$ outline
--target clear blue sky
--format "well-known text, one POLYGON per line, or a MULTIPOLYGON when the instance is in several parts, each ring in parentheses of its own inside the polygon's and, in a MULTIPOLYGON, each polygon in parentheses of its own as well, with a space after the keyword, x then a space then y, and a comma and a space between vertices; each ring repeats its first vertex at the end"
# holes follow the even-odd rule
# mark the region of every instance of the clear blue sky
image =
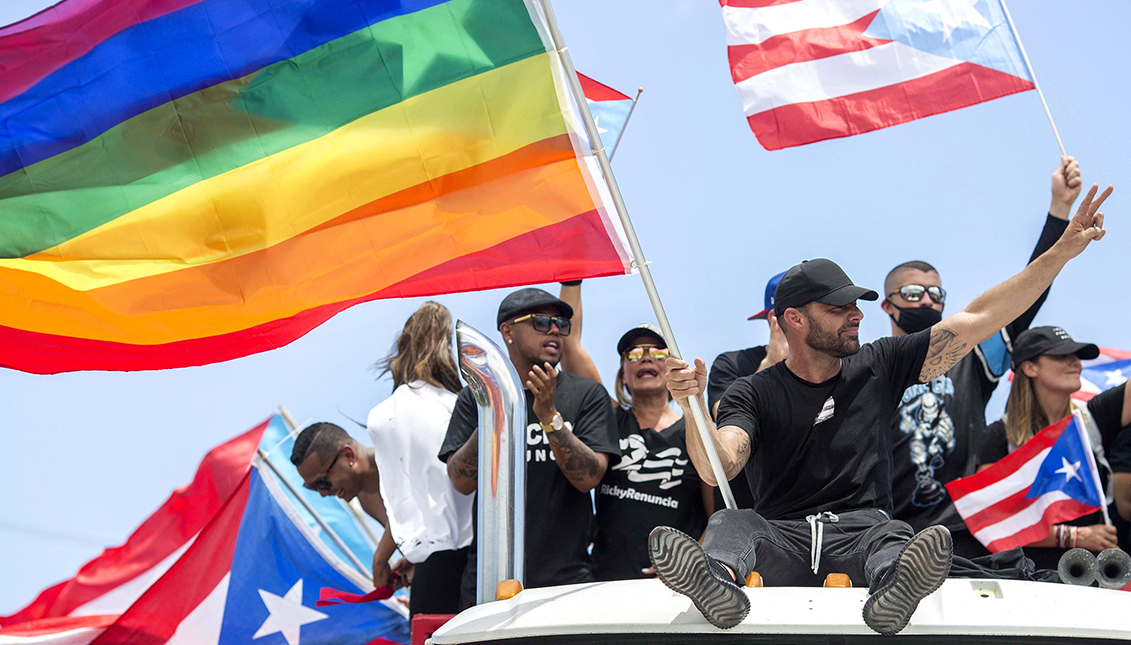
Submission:
MULTIPOLYGON (((766 278, 803 259, 823 256, 838 260, 857 283, 879 289, 889 268, 908 259, 925 259, 940 268, 952 313, 1024 266, 1039 233, 1049 201, 1049 178, 1060 156, 1036 93, 1029 92, 874 133, 777 152, 763 151, 748 128, 728 70, 722 16, 714 0, 558 0, 555 7, 578 69, 631 95, 639 85, 646 89, 616 157, 615 169, 683 352, 710 360, 720 352, 766 342, 766 322, 745 320, 760 308, 766 278)), ((162 372, 31 375, 0 370, 0 414, 5 460, 0 476, 0 615, 16 611, 45 587, 71 576, 103 546, 117 545, 177 487, 188 483, 199 459, 211 447, 255 425, 284 403, 298 418, 337 421, 358 434, 341 412, 359 420, 391 390, 388 381, 376 381, 370 365, 388 350, 395 334, 420 301, 377 301, 348 310, 286 348, 218 365, 162 372)), ((1131 350, 1131 305, 1125 295, 1131 236, 1127 204, 1131 127, 1127 114, 1131 84, 1131 44, 1124 31, 1131 18, 1131 3, 1026 0, 1011 9, 1069 153, 1080 158, 1085 182, 1115 183, 1116 192, 1106 205, 1108 237, 1067 266, 1036 324, 1061 324, 1079 339, 1131 350)), ((585 285, 585 342, 608 381, 616 371, 615 341, 627 327, 654 318, 638 276, 589 280, 585 285)), ((436 298, 467 322, 490 331, 502 292, 485 292, 436 298)), ((14 22, 50 4, 43 0, 7 0, 0 4, 0 25, 14 22)), ((889 322, 876 303, 864 303, 863 339, 874 339, 889 332, 889 322)), ((991 419, 1001 413, 1004 387, 990 406, 991 419)))

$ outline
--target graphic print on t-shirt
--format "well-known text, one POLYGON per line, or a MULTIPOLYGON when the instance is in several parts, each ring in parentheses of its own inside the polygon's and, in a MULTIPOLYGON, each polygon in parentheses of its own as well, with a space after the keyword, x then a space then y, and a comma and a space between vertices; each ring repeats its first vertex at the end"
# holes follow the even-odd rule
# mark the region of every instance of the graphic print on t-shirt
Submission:
POLYGON ((945 407, 944 396, 954 394, 954 385, 950 377, 944 374, 928 383, 913 385, 905 391, 899 407, 900 431, 911 436, 909 444, 909 458, 916 468, 916 488, 912 495, 911 503, 918 507, 934 506, 948 497, 944 485, 935 478, 935 472, 945 466, 945 461, 955 446, 955 426, 945 407))
MULTIPOLYGON (((549 439, 547 434, 543 430, 539 422, 527 424, 526 433, 527 444, 526 459, 527 464, 532 461, 536 462, 557 461, 549 444, 549 439)), ((573 433, 573 424, 569 421, 564 421, 564 428, 573 433)))
POLYGON ((835 402, 832 396, 830 396, 823 405, 813 424, 815 426, 820 423, 829 419, 834 415, 835 409, 835 402))
POLYGON ((619 442, 622 455, 620 462, 611 468, 616 471, 626 471, 629 482, 645 482, 659 480, 658 488, 665 490, 678 486, 690 460, 685 458, 682 450, 677 446, 670 447, 648 458, 648 449, 643 437, 638 434, 632 434, 627 437, 622 437, 619 442))

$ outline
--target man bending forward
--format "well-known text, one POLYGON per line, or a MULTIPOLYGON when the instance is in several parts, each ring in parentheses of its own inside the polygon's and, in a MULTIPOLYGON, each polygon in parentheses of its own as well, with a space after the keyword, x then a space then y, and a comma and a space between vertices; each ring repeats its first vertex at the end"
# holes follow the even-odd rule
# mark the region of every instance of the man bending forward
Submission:
MULTIPOLYGON (((723 510, 711 516, 702 547, 694 539, 668 527, 657 527, 649 537, 649 553, 657 574, 669 588, 688 596, 712 624, 725 629, 739 624, 750 610, 749 598, 738 584, 755 568, 770 585, 818 585, 827 572, 847 573, 855 585, 866 585, 872 590, 863 610, 865 624, 881 634, 895 634, 905 626, 921 600, 940 586, 948 574, 953 547, 948 529, 935 525, 913 536, 908 524, 891 520, 891 454, 887 429, 905 388, 929 381, 950 369, 976 345, 1020 315, 1047 288, 1066 262, 1104 234, 1099 207, 1111 191, 1110 187, 1097 199, 1094 186, 1060 240, 1019 274, 977 298, 966 309, 921 332, 860 345, 857 332, 863 316, 855 300, 876 300, 876 292, 853 285, 838 265, 828 260, 813 260, 790 268, 777 287, 773 309, 790 345, 788 359, 768 369, 734 382, 719 406, 717 427, 709 427, 728 481, 745 468, 755 502, 754 510, 723 510)), ((694 370, 685 362, 672 360, 668 386, 692 427, 689 397, 706 389, 706 365, 697 358, 694 370)), ((696 429, 687 428, 688 450, 702 480, 717 483, 696 429)))

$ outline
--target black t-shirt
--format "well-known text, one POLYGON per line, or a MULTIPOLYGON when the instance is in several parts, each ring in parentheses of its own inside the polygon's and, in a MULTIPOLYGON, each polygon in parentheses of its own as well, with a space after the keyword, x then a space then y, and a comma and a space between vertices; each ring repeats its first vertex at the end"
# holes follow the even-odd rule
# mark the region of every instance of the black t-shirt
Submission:
MULTIPOLYGON (((949 371, 930 383, 912 385, 904 394, 892 422, 890 435, 893 451, 893 483, 894 517, 910 524, 916 532, 937 523, 945 525, 953 531, 966 531, 965 524, 955 509, 944 484, 974 473, 980 446, 986 429, 985 409, 1001 378, 1008 370, 1012 340, 1029 327, 1047 296, 1047 289, 1029 309, 1004 329, 980 344, 949 371)), ((1060 238, 1068 223, 1049 214, 1029 262, 1048 250, 1060 238)))
POLYGON ((641 429, 635 415, 629 410, 618 408, 615 413, 622 457, 617 464, 612 461, 596 491, 596 531, 593 550, 594 574, 597 580, 619 580, 645 577, 641 570, 650 566, 647 545, 648 533, 657 526, 671 526, 698 539, 707 521, 702 501, 700 479, 687 453, 684 418, 663 430, 641 429))
MULTIPOLYGON (((1125 468, 1123 458, 1118 456, 1126 449, 1120 447, 1125 440, 1131 442, 1131 432, 1121 432, 1121 423, 1123 400, 1125 392, 1123 387, 1116 387, 1097 395, 1087 402, 1087 407, 1101 433, 1104 451, 1115 472, 1131 472, 1131 467, 1121 471, 1116 462, 1125 468)), ((979 464, 992 464, 1008 455, 1017 446, 1012 446, 1006 436, 1004 422, 999 420, 988 426, 979 456, 979 464)), ((1035 547, 1025 546, 1025 552, 1040 568, 1055 569, 1064 549, 1052 547, 1035 547)), ((1062 523, 1077 526, 1088 526, 1103 523, 1102 513, 1097 512, 1062 523)), ((1106 488, 1111 474, 1101 466, 1101 480, 1106 488)))
POLYGON ((746 431, 751 437, 751 454, 745 468, 755 503, 754 508, 768 520, 796 519, 824 511, 838 512, 872 508, 891 511, 891 451, 887 428, 904 390, 917 381, 928 349, 930 330, 913 335, 885 338, 863 345, 857 354, 843 358, 840 373, 823 383, 813 384, 796 377, 782 362, 760 373, 739 379, 729 388, 720 405, 718 427, 736 426, 746 431))
POLYGON ((1124 428, 1117 436, 1107 457, 1114 473, 1131 473, 1131 428, 1124 428))
POLYGON ((713 410, 716 403, 720 401, 728 388, 739 378, 755 374, 767 354, 766 346, 758 346, 749 348, 722 353, 715 359, 710 368, 707 387, 708 408, 713 410))
MULTIPOLYGON (((527 448, 525 524, 525 586, 529 588, 592 581, 591 560, 588 550, 592 512, 591 496, 575 488, 560 470, 533 408, 534 395, 526 390, 527 414, 527 448)), ((566 426, 584 443, 594 451, 608 454, 610 465, 620 456, 615 430, 615 421, 607 393, 599 383, 565 372, 558 372, 554 403, 566 426)), ((458 396, 439 457, 444 462, 466 442, 478 425, 478 408, 469 388, 464 387, 458 396)), ((473 539, 467 565, 473 581, 476 568, 476 543, 473 539)))

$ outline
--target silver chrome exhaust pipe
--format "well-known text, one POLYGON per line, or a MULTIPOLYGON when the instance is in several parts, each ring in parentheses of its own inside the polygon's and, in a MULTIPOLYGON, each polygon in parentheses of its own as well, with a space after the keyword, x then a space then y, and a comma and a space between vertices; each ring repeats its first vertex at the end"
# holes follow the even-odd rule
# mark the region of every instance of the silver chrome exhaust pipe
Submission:
POLYGON ((525 454, 526 402, 522 381, 506 353, 485 335, 462 321, 456 321, 456 332, 460 369, 478 404, 479 450, 478 484, 476 605, 495 600, 498 582, 509 579, 524 580, 525 454))
POLYGON ((1118 548, 1109 548, 1100 553, 1096 558, 1097 564, 1096 579, 1101 587, 1113 589, 1121 589, 1131 583, 1131 555, 1118 548))
POLYGON ((1090 552, 1082 548, 1073 548, 1063 554, 1058 563, 1058 573, 1063 583, 1089 587, 1096 579, 1097 565, 1096 557, 1090 552))

